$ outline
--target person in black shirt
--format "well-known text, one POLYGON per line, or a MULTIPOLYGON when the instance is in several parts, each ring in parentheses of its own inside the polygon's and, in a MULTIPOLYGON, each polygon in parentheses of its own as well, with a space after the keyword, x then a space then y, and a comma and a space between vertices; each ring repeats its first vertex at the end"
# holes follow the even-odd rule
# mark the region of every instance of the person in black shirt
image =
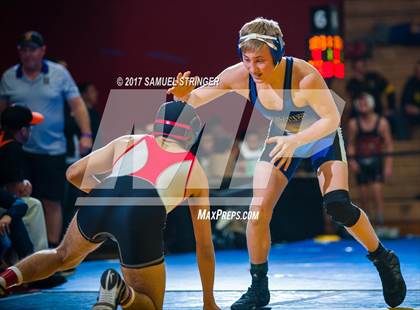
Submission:
POLYGON ((95 138, 97 134, 99 128, 100 120, 100 116, 96 109, 96 107, 98 100, 98 93, 97 89, 93 83, 89 82, 85 82, 78 85, 80 93, 87 107, 90 119, 92 133, 92 137, 95 138))
MULTIPOLYGON (((94 84, 90 82, 86 82, 78 84, 79 91, 86 105, 88 112, 91 126, 92 134, 92 138, 95 139, 99 128, 100 122, 100 116, 95 107, 97 104, 98 92, 94 84)), ((74 139, 75 135, 79 140, 81 136, 80 128, 79 129, 73 116, 68 108, 65 117, 66 126, 65 133, 66 131, 67 149, 67 156, 70 158, 75 158, 72 160, 79 158, 80 154, 76 154, 76 147, 74 139)))
POLYGON ((407 80, 403 91, 401 104, 404 115, 411 129, 415 126, 420 126, 420 60, 416 63, 414 75, 407 80))
POLYGON ((30 182, 24 179, 24 173, 22 168, 23 164, 23 156, 22 145, 28 141, 30 134, 31 126, 39 123, 43 120, 43 116, 40 114, 35 112, 31 112, 29 108, 22 106, 10 106, 5 109, 1 116, 0 143, 0 186, 5 187, 9 191, 17 194, 22 193, 22 196, 30 196, 23 194, 31 192, 31 186, 30 182))
POLYGON ((21 146, 26 143, 29 138, 31 131, 31 126, 38 124, 43 120, 43 116, 38 113, 30 111, 27 107, 21 106, 8 106, 1 115, 0 144, 0 187, 21 199, 28 205, 28 210, 23 219, 25 225, 29 233, 29 235, 36 251, 46 249, 48 246, 44 213, 41 202, 37 199, 30 197, 32 192, 32 186, 30 182, 24 178, 24 152, 21 146))
MULTIPOLYGON (((362 93, 369 93, 374 97, 375 103, 375 108, 374 112, 380 115, 387 116, 391 116, 395 110, 395 87, 385 79, 380 73, 372 71, 368 71, 366 59, 358 59, 353 62, 352 65, 354 75, 348 82, 346 86, 347 91, 353 103, 362 93), (382 95, 386 94, 387 104, 385 105, 382 100, 382 95)), ((352 116, 356 116, 357 111, 353 104, 352 109, 352 116)))

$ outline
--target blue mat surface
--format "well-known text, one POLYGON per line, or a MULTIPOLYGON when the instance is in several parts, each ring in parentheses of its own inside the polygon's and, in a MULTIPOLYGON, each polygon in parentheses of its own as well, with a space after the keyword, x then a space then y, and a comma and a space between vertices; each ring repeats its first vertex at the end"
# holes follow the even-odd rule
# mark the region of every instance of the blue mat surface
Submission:
MULTIPOLYGON (((381 284, 375 268, 367 259, 365 250, 355 241, 348 240, 325 244, 321 244, 311 240, 273 246, 270 255, 269 273, 272 296, 270 305, 271 309, 387 309, 382 297, 381 284)), ((109 267, 118 268, 118 261, 95 261, 82 263, 75 274, 69 277, 67 283, 53 289, 31 294, 13 296, 0 300, 0 309, 89 309, 95 300, 102 271, 109 267)), ((165 296, 165 309, 201 309, 201 286, 194 253, 190 254, 170 255, 166 257, 167 271, 167 292, 165 296)), ((216 253, 216 279, 215 286, 217 302, 225 309, 240 296, 250 283, 248 256, 246 251, 220 251, 216 253)), ((400 309, 420 309, 420 237, 384 242, 385 246, 398 252, 408 289, 407 297, 400 309)))

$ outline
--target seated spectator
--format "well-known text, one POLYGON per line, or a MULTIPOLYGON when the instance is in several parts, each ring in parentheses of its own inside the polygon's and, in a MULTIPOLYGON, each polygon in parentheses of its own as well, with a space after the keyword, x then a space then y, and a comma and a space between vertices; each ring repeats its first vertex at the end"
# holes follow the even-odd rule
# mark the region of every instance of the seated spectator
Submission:
MULTIPOLYGON (((19 259, 21 259, 33 253, 33 244, 32 244, 25 226, 22 219, 26 212, 28 207, 23 200, 19 199, 10 193, 0 188, 0 235, 3 242, 6 235, 11 242, 11 246, 17 254, 19 259)), ((0 259, 4 259, 1 256, 0 259)), ((11 264, 15 262, 10 262, 11 264)))
POLYGON ((32 185, 28 180, 24 179, 23 162, 23 154, 22 145, 28 140, 32 125, 35 125, 42 121, 43 117, 38 113, 32 113, 28 108, 21 106, 10 106, 5 109, 1 116, 0 145, 0 187, 22 199, 28 206, 23 220, 29 232, 29 235, 36 251, 48 248, 45 220, 41 202, 34 198, 30 197, 32 190, 32 185))
POLYGON ((6 269, 11 265, 5 261, 4 258, 7 253, 11 247, 11 243, 10 239, 7 234, 2 234, 4 235, 0 235, 0 271, 4 271, 6 269))
POLYGON ((384 202, 382 192, 382 183, 390 178, 392 174, 392 156, 384 156, 383 152, 389 153, 393 151, 393 143, 389 125, 386 119, 374 112, 375 103, 374 98, 369 94, 365 93, 356 99, 355 105, 358 111, 358 116, 350 120, 348 135, 348 154, 350 158, 349 163, 351 169, 356 175, 357 182, 359 186, 360 200, 360 206, 364 209, 377 225, 384 225, 383 210, 384 202), (369 205, 368 201, 370 192, 373 196, 373 204, 369 205))
POLYGON ((401 104, 402 110, 411 132, 415 126, 420 127, 420 59, 415 66, 414 75, 409 78, 406 82, 403 91, 401 104))
POLYGON ((375 25, 373 33, 371 35, 377 43, 388 45, 395 45, 416 46, 420 45, 420 17, 418 15, 409 22, 397 24, 390 26, 383 24, 379 24, 375 25))
POLYGON ((252 177, 254 173, 256 163, 258 160, 263 150, 264 144, 260 142, 265 140, 260 139, 257 131, 252 130, 248 130, 246 134, 245 141, 241 144, 240 151, 241 161, 241 165, 243 165, 244 175, 247 177, 252 177))

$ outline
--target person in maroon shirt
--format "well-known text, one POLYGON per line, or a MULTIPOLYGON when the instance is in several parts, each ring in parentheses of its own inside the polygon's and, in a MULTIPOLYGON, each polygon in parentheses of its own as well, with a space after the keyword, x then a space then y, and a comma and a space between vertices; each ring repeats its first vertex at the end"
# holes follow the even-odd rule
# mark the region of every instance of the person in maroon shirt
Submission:
POLYGON ((361 201, 361 205, 375 220, 376 224, 380 225, 384 225, 383 212, 384 204, 382 192, 382 183, 387 180, 392 176, 392 156, 384 156, 384 153, 389 153, 393 151, 393 144, 390 126, 386 118, 381 116, 374 112, 375 103, 374 98, 370 94, 364 93, 355 101, 355 105, 358 111, 359 116, 350 120, 348 134, 348 154, 353 157, 349 161, 350 168, 356 175, 357 182, 359 186, 361 201), (373 197, 374 204, 371 209, 368 204, 369 191, 373 197))

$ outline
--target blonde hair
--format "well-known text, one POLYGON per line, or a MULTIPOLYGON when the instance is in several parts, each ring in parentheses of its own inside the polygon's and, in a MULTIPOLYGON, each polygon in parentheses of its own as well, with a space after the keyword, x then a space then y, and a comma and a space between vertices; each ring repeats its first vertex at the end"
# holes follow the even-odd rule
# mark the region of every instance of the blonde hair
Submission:
MULTIPOLYGON (((261 17, 258 17, 253 20, 244 24, 239 32, 239 36, 242 37, 253 33, 270 36, 283 38, 282 32, 278 23, 278 22, 261 17)), ((258 40, 249 40, 245 42, 241 45, 242 51, 249 50, 254 51, 260 48, 265 42, 258 40)))

